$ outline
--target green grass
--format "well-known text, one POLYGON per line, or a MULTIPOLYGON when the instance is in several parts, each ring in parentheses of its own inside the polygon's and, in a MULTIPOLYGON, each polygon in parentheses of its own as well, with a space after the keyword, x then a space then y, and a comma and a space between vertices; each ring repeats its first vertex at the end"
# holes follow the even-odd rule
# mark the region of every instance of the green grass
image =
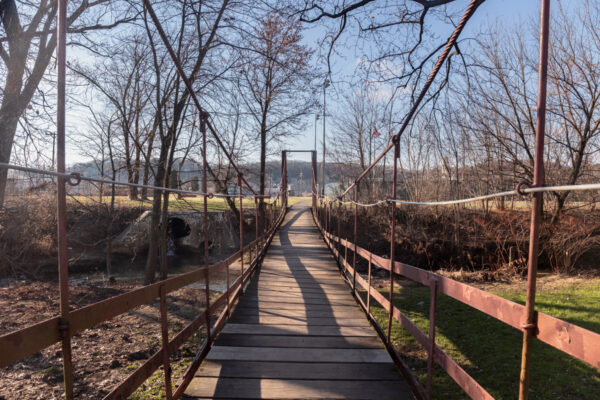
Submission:
MULTIPOLYGON (((522 339, 521 332, 487 315, 444 295, 438 295, 436 334, 436 343, 472 376, 496 399, 514 399, 518 397, 519 374, 522 339)), ((530 399, 598 399, 600 391, 600 371, 541 342, 535 340, 533 348, 530 393, 530 399)), ((596 281, 586 285, 565 286, 538 293, 537 309, 548 314, 577 324, 593 331, 600 332, 600 282, 596 281)), ((395 305, 418 325, 423 332, 428 331, 429 288, 420 287, 401 287, 395 291, 395 305)), ((393 341, 424 386, 426 381, 426 364, 427 354, 410 334, 394 321, 392 332, 393 341)), ((467 399, 468 397, 441 368, 436 366, 434 382, 434 399, 467 399)), ((524 303, 524 294, 510 287, 496 288, 494 293, 520 303, 524 303)), ((381 326, 387 327, 387 313, 373 300, 372 310, 381 326)), ((387 296, 388 291, 382 288, 381 293, 387 296)))
MULTIPOLYGON (((179 200, 173 194, 169 201, 169 211, 203 211, 203 197, 185 197, 179 200)), ((141 207, 149 209, 152 207, 152 200, 131 200, 126 196, 116 196, 115 203, 118 206, 133 207, 141 207)), ((225 199, 221 198, 208 199, 208 212, 217 212, 229 210, 229 207, 225 199)), ((96 196, 85 196, 77 195, 71 197, 70 200, 79 202, 85 204, 98 203, 100 199, 96 196)), ((245 198, 243 201, 243 206, 245 210, 255 209, 255 200, 245 198)), ((290 197, 288 203, 290 206, 308 198, 298 197, 290 197)), ((102 198, 104 204, 110 203, 110 196, 106 196, 102 198)), ((239 199, 236 199, 236 206, 239 206, 239 199)), ((273 202, 270 198, 267 202, 273 202)))

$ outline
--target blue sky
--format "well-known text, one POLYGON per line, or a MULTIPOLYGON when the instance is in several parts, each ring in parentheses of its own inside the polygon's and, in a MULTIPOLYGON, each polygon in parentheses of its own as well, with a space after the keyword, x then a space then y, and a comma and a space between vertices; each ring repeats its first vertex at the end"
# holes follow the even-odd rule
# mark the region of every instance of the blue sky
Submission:
MULTIPOLYGON (((460 37, 471 37, 483 30, 489 25, 497 24, 509 27, 528 24, 530 21, 539 19, 540 0, 488 0, 482 4, 468 23, 460 37)), ((314 145, 315 119, 313 115, 308 118, 308 123, 304 132, 297 137, 289 141, 286 147, 290 149, 312 149, 314 145)), ((358 57, 353 49, 338 48, 340 55, 334 64, 340 68, 334 71, 334 79, 337 74, 351 74, 352 70, 358 63, 358 57)), ((314 28, 305 32, 305 41, 312 46, 316 45, 324 31, 319 28, 314 28)), ((322 117, 317 123, 317 148, 321 149, 322 123, 322 117)), ((328 96, 327 104, 328 114, 335 111, 336 104, 334 99, 328 96)), ((457 9, 464 10, 468 4, 469 0, 460 0, 453 6, 457 9)), ((447 37, 450 32, 448 27, 444 27, 440 25, 440 29, 436 31, 441 37, 447 37)), ((299 153, 292 158, 309 160, 309 156, 299 153)), ((327 128, 331 127, 331 117, 327 118, 327 128)))

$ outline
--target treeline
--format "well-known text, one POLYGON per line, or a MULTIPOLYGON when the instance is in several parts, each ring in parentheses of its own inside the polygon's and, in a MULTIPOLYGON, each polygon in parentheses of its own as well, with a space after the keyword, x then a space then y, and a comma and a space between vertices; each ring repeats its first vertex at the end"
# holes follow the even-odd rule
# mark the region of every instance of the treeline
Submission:
MULTIPOLYGON (((400 166, 404 198, 411 200, 448 200, 515 189, 520 180, 532 181, 533 169, 538 67, 538 21, 515 24, 504 22, 479 28, 462 42, 450 58, 446 71, 438 77, 425 104, 400 142, 400 166)), ((572 185, 600 181, 598 153, 600 142, 600 38, 597 22, 600 18, 600 1, 588 0, 576 3, 557 2, 552 11, 546 134, 544 152, 546 185, 572 185)), ((341 99, 341 111, 334 116, 334 128, 330 136, 330 157, 337 162, 352 168, 355 176, 370 163, 389 142, 390 136, 396 133, 406 109, 406 99, 412 98, 419 88, 407 80, 401 86, 382 84, 391 74, 389 66, 392 56, 389 50, 378 54, 379 58, 369 64, 373 79, 344 94, 341 99)), ((567 201, 596 203, 598 197, 596 192, 580 193, 558 191, 547 194, 545 211, 556 221, 565 209, 567 201)), ((365 186, 376 188, 385 187, 384 192, 372 190, 361 195, 373 198, 389 195, 389 187, 374 182, 385 182, 391 163, 391 152, 368 177, 365 186)))

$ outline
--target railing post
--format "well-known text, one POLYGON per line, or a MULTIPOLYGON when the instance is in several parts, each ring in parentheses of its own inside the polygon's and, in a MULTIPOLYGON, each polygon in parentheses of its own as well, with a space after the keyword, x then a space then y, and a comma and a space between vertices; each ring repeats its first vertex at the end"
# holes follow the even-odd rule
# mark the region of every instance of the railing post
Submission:
MULTIPOLYGON (((256 265, 258 261, 259 243, 259 212, 258 208, 260 203, 259 204, 258 199, 259 198, 255 197, 255 254, 256 252, 255 257, 256 262, 255 265, 256 265)), ((263 199, 263 205, 264 203, 264 197, 263 199)))
MULTIPOLYGON (((62 346, 64 391, 66 399, 70 400, 74 398, 73 387, 73 371, 71 341, 70 332, 68 266, 67 243, 66 189, 66 177, 57 177, 57 222, 59 289, 61 318, 59 327, 62 346)), ((57 144, 56 148, 57 154, 57 172, 65 173, 65 122, 66 98, 65 94, 66 80, 66 38, 67 24, 66 20, 67 0, 59 0, 57 15, 57 144)))
POLYGON ((244 282, 244 245, 243 224, 244 220, 243 215, 243 198, 242 175, 238 173, 239 202, 240 200, 239 213, 239 231, 240 249, 241 271, 241 291, 243 294, 244 282))
POLYGON ((317 159, 316 151, 312 151, 312 200, 313 212, 316 212, 317 204, 317 178, 316 167, 317 159))
POLYGON ((371 315, 370 309, 371 295, 371 285, 372 265, 372 254, 373 253, 369 252, 368 271, 368 277, 367 298, 367 311, 368 315, 371 315))
POLYGON ((284 149, 284 151, 282 151, 282 191, 282 207, 288 208, 287 207, 288 203, 287 192, 287 153, 284 149))
POLYGON ((359 194, 359 182, 356 182, 355 193, 354 200, 355 198, 354 221, 354 240, 353 263, 353 290, 356 295, 356 263, 357 257, 356 253, 357 249, 357 240, 358 232, 357 234, 358 218, 358 203, 357 205, 359 194))
MULTIPOLYGON (((535 307, 536 279, 538 262, 539 234, 542 215, 543 193, 535 192, 532 198, 528 263, 527 292, 525 310, 525 319, 523 327, 523 341, 519 393, 519 399, 524 400, 528 399, 531 347, 532 341, 537 327, 535 307)), ((540 29, 540 41, 538 79, 537 120, 536 129, 533 186, 540 187, 544 185, 544 146, 546 103, 547 73, 549 30, 550 0, 541 0, 540 29)))
POLYGON ((202 141, 203 145, 202 149, 203 171, 202 185, 203 197, 203 216, 204 252, 204 264, 205 292, 206 312, 207 316, 206 320, 207 336, 208 343, 211 343, 210 311, 210 287, 209 264, 209 254, 208 231, 208 180, 207 173, 208 168, 207 153, 206 127, 208 115, 204 112, 201 116, 201 122, 200 126, 202 137, 202 141))
POLYGON ((338 250, 338 262, 340 262, 342 249, 341 238, 341 228, 342 208, 342 202, 340 201, 338 202, 337 213, 337 233, 338 241, 336 244, 336 246, 338 250))
POLYGON ((427 368, 427 395, 429 400, 433 399, 432 398, 434 365, 435 347, 436 347, 435 338, 436 311, 437 295, 437 286, 438 282, 436 278, 432 278, 430 281, 430 298, 429 321, 429 329, 428 333, 429 339, 429 350, 427 368))
MULTIPOLYGON (((173 395, 172 394, 171 371, 168 346, 169 345, 168 330, 168 317, 166 299, 166 290, 163 282, 160 286, 160 314, 161 324, 162 352, 163 370, 164 374, 165 394, 168 400, 172 399, 173 395)), ((163 275, 162 279, 165 280, 166 276, 163 275)))
MULTIPOLYGON (((344 260, 343 265, 344 269, 344 273, 347 277, 346 271, 347 273, 347 266, 346 268, 347 262, 347 253, 348 249, 347 242, 347 237, 343 240, 345 241, 344 248, 344 260)), ((341 242, 341 237, 340 239, 340 244, 341 242)))
MULTIPOLYGON (((391 343, 391 330, 392 326, 394 305, 393 301, 394 295, 394 271, 395 249, 395 236, 396 231, 395 212, 396 205, 395 202, 391 202, 391 222, 390 245, 390 267, 389 300, 390 306, 388 320, 387 338, 388 344, 391 343)), ((399 157, 399 144, 397 140, 394 142, 393 171, 393 187, 392 200, 396 200, 397 196, 397 160, 399 157)))
POLYGON ((326 225, 326 231, 330 231, 331 229, 331 211, 332 213, 331 206, 331 202, 326 202, 326 214, 327 218, 326 225))

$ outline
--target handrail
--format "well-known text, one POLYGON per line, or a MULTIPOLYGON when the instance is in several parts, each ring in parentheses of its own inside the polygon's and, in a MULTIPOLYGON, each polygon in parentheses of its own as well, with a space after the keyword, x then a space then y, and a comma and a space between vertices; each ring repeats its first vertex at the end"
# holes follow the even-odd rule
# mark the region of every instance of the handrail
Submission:
MULTIPOLYGON (((242 290, 242 285, 254 272, 264 255, 277 229, 286 214, 286 207, 281 207, 279 214, 265 233, 225 259, 209 266, 175 276, 80 308, 69 312, 69 324, 65 332, 71 337, 85 330, 125 313, 138 306, 152 302, 160 297, 201 280, 207 269, 221 269, 229 266, 239 259, 244 252, 258 246, 258 251, 253 256, 249 266, 233 283, 229 288, 216 299, 201 313, 172 339, 167 343, 170 355, 207 321, 207 316, 215 312, 223 305, 227 303, 228 307, 234 303, 242 290)), ((0 369, 61 341, 61 316, 56 316, 46 320, 0 336, 0 369)), ((147 360, 107 395, 105 399, 126 398, 162 364, 162 350, 159 350, 147 360)), ((214 338, 225 321, 224 314, 229 308, 225 308, 221 313, 209 337, 203 347, 210 348, 209 344, 214 338)))
MULTIPOLYGON (((394 260, 393 265, 393 274, 412 280, 455 299, 523 332, 530 328, 523 323, 525 316, 525 306, 469 285, 429 271, 394 260)), ((537 311, 537 328, 534 336, 553 347, 596 368, 600 368, 600 334, 591 331, 576 325, 537 311)), ((313 215, 316 224, 328 246, 339 261, 346 280, 351 284, 351 276, 355 275, 356 282, 367 292, 367 296, 373 298, 386 310, 390 310, 390 302, 361 276, 355 274, 355 269, 337 247, 340 246, 357 254, 369 263, 390 272, 390 260, 375 254, 347 240, 343 239, 324 229, 317 215, 317 210, 313 210, 313 215)), ((448 355, 436 345, 432 348, 429 335, 422 331, 394 305, 392 315, 428 352, 434 359, 455 381, 472 398, 494 399, 491 395, 482 387, 448 355)), ((360 304, 372 318, 372 322, 378 324, 361 298, 360 304)))

